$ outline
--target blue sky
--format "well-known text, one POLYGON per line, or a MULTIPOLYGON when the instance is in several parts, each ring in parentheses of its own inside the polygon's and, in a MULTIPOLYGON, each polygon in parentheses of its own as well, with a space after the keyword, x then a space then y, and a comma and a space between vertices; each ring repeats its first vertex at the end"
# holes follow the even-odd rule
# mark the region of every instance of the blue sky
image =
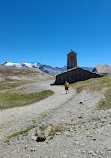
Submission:
POLYGON ((111 64, 111 0, 0 0, 0 64, 4 63, 7 60, 14 62, 39 62, 43 64, 47 64, 53 66, 57 66, 61 67, 65 65, 67 61, 67 54, 72 48, 77 54, 78 62, 78 66, 90 66, 94 67, 98 64, 111 64))

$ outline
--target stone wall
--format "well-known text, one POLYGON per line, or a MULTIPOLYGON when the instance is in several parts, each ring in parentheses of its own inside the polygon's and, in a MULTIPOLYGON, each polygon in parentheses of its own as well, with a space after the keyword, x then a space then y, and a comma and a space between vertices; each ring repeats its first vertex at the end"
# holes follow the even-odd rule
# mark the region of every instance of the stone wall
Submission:
POLYGON ((83 68, 75 67, 77 68, 73 68, 62 73, 57 75, 56 77, 55 84, 60 85, 62 85, 66 82, 64 81, 68 81, 70 83, 74 83, 78 81, 83 81, 88 79, 93 78, 101 77, 101 75, 91 72, 87 70, 81 69, 83 68))

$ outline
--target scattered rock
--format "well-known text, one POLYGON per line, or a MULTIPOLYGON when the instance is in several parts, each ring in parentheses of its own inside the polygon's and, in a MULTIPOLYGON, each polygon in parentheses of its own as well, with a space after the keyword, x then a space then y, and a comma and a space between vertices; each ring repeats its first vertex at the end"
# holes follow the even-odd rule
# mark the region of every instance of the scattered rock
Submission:
POLYGON ((81 151, 82 155, 83 154, 87 153, 85 151, 81 151))
POLYGON ((37 142, 41 142, 45 141, 51 131, 51 126, 47 127, 45 131, 39 134, 38 133, 38 138, 36 140, 37 142))
POLYGON ((94 151, 89 151, 88 154, 92 154, 93 152, 94 151))
POLYGON ((73 132, 73 129, 71 128, 68 130, 71 132, 73 132))
POLYGON ((26 144, 25 148, 29 147, 27 146, 26 144))
POLYGON ((35 141, 36 141, 37 137, 35 136, 31 136, 31 139, 35 141))
POLYGON ((73 140, 78 141, 80 141, 76 138, 73 140))
POLYGON ((80 104, 84 104, 81 100, 79 103, 80 104))
POLYGON ((35 149, 31 149, 31 152, 35 151, 35 149))
POLYGON ((59 132, 57 132, 56 135, 61 135, 61 133, 59 132))
POLYGON ((93 138, 93 141, 96 141, 96 138, 93 138))
POLYGON ((67 158, 68 156, 68 151, 66 151, 62 157, 63 158, 67 158))

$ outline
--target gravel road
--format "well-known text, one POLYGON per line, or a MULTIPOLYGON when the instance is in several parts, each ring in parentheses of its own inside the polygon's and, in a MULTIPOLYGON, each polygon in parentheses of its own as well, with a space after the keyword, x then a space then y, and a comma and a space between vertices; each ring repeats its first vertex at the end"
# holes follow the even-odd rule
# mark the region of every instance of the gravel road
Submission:
POLYGON ((3 129, 1 129, 1 135, 1 139, 8 134, 13 133, 14 130, 18 130, 22 127, 21 126, 25 125, 27 121, 33 120, 42 113, 52 109, 58 107, 62 104, 63 104, 69 99, 73 96, 74 96, 74 93, 71 91, 75 91, 71 89, 70 93, 69 95, 65 95, 64 87, 60 86, 50 86, 51 83, 53 83, 53 81, 42 81, 40 82, 39 82, 27 84, 23 86, 19 86, 20 90, 22 88, 26 88, 22 90, 24 91, 22 92, 28 93, 32 93, 39 92, 45 90, 52 90, 55 92, 53 96, 51 96, 44 100, 40 101, 40 102, 25 106, 16 108, 1 110, 0 113, 0 120, 1 128, 3 127, 3 129), (5 131, 2 131, 3 130, 5 131))
POLYGON ((17 108, 2 110, 0 111, 1 135, 1 158, 111 158, 111 143, 110 139, 111 131, 111 109, 105 111, 101 110, 96 110, 97 103, 105 96, 99 94, 96 92, 91 92, 83 91, 77 95, 74 89, 70 88, 70 93, 66 95, 64 89, 64 87, 60 86, 50 86, 51 80, 42 82, 25 85, 27 87, 25 90, 26 93, 39 91, 47 89, 51 89, 56 93, 48 98, 37 103, 17 108), (36 142, 35 140, 34 133, 35 129, 39 130, 39 125, 48 125, 51 124, 54 126, 63 126, 65 129, 63 133, 56 133, 53 139, 47 138, 46 142, 36 142), (10 139, 10 142, 4 144, 3 140, 9 135, 15 132, 20 130, 26 126, 32 124, 31 120, 35 120, 37 127, 29 132, 27 136, 19 135, 21 136, 14 137, 10 139))

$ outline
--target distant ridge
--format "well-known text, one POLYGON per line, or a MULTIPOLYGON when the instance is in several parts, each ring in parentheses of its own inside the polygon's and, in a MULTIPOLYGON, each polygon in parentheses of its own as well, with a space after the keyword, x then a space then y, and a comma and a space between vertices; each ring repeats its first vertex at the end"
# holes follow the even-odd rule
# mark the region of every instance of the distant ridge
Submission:
POLYGON ((38 68, 43 64, 37 63, 33 63, 35 62, 31 63, 33 62, 29 63, 23 62, 18 63, 14 63, 7 61, 2 65, 8 66, 17 67, 23 67, 34 68, 38 68))
POLYGON ((84 69, 92 72, 94 68, 92 67, 80 67, 84 69))
POLYGON ((9 82, 13 81, 17 82, 15 81, 40 81, 49 79, 53 78, 51 76, 41 71, 40 69, 36 68, 37 69, 33 68, 30 68, 30 69, 26 67, 15 67, 0 65, 0 81, 5 81, 9 82))
POLYGON ((26 62, 14 63, 7 61, 3 64, 1 64, 5 66, 20 67, 24 67, 33 68, 37 68, 46 73, 53 76, 66 70, 66 66, 62 67, 63 68, 48 66, 50 65, 44 65, 40 63, 33 62, 27 63, 26 62))
POLYGON ((110 72, 111 74, 111 65, 106 65, 108 64, 104 65, 100 64, 96 66, 93 70, 93 72, 101 73, 105 73, 110 72))
MULTIPOLYGON (((44 65, 40 63, 33 62, 27 63, 26 62, 14 63, 7 61, 3 64, 1 64, 5 66, 20 67, 35 68, 37 68, 46 73, 50 75, 55 76, 55 75, 67 70, 67 66, 66 65, 60 68, 61 67, 53 67, 48 65, 44 65)), ((93 68, 91 67, 81 67, 81 68, 88 70, 92 72, 93 70, 93 68)))

